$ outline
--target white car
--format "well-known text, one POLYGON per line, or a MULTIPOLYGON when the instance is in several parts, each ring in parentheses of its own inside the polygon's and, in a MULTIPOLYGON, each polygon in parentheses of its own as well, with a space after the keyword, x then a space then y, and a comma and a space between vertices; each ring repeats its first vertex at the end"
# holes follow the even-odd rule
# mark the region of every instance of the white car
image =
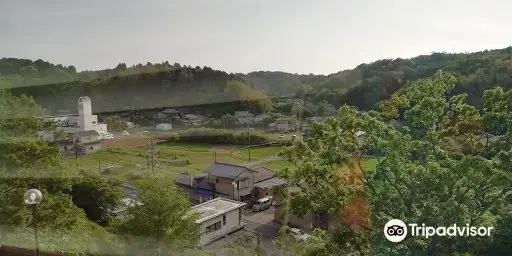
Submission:
POLYGON ((130 135, 127 131, 123 131, 122 134, 125 136, 129 136, 130 135))
POLYGON ((107 134, 103 135, 104 139, 114 139, 114 136, 111 134, 107 134))
POLYGON ((302 241, 307 240, 310 236, 310 235, 305 233, 301 230, 296 228, 290 228, 286 227, 287 231, 290 232, 293 237, 298 241, 302 241))

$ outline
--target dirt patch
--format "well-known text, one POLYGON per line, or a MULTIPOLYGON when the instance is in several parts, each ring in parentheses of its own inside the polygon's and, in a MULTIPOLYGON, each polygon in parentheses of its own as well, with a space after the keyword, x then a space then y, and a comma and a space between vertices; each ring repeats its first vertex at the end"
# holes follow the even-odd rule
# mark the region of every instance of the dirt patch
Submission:
POLYGON ((148 146, 150 143, 150 138, 138 137, 125 137, 123 138, 118 138, 109 140, 105 140, 102 142, 104 150, 111 149, 120 148, 135 147, 148 146))

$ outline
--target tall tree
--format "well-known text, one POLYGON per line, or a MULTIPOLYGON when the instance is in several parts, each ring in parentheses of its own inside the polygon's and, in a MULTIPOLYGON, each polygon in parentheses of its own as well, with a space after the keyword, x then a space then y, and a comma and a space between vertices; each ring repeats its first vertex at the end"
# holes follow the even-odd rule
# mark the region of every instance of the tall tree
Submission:
POLYGON ((134 240, 130 243, 144 255, 147 254, 159 253, 161 255, 178 255, 184 249, 194 247, 198 240, 199 230, 195 223, 197 216, 190 212, 190 202, 186 196, 175 186, 173 179, 166 177, 156 177, 138 182, 140 205, 129 208, 127 217, 119 224, 118 231, 122 234, 131 235, 134 240))
MULTIPOLYGON (((320 209, 334 214, 339 213, 351 198, 363 195, 369 203, 371 215, 370 232, 344 232, 347 236, 332 236, 329 246, 336 245, 340 251, 348 247, 359 248, 356 252, 389 255, 445 255, 450 254, 483 255, 490 251, 499 250, 495 246, 502 243, 502 236, 492 237, 408 237, 398 245, 386 241, 381 231, 387 221, 394 218, 400 219, 407 223, 423 223, 433 226, 464 225, 469 222, 472 226, 493 226, 495 230, 510 230, 505 221, 510 215, 509 207, 512 188, 511 165, 512 159, 510 114, 512 103, 508 94, 497 89, 485 93, 483 115, 474 107, 466 103, 464 95, 447 96, 455 84, 454 76, 439 72, 431 78, 419 80, 381 105, 382 112, 361 113, 350 107, 342 107, 337 118, 314 126, 309 142, 298 141, 284 151, 284 155, 296 163, 295 167, 284 171, 279 174, 301 188, 301 192, 292 198, 292 210, 300 214, 309 209, 320 209), (363 154, 370 151, 379 152, 381 156, 375 169, 365 169, 361 158, 363 154), (454 152, 446 146, 445 139, 464 138, 467 148, 461 152, 454 152), (502 136, 484 148, 479 138, 482 132, 492 131, 502 136), (352 175, 339 171, 343 167, 360 172, 352 175), (366 131, 367 137, 362 139, 354 134, 359 130, 366 131)), ((334 235, 340 230, 327 233, 334 235)))

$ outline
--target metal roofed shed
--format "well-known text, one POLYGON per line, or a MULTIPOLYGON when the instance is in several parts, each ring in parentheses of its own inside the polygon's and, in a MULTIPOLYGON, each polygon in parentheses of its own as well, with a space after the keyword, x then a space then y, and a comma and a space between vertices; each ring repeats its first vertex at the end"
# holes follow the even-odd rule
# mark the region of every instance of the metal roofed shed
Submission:
POLYGON ((271 188, 277 186, 281 186, 286 184, 286 181, 282 179, 275 177, 270 179, 269 179, 258 182, 254 184, 255 187, 262 188, 271 188))
POLYGON ((217 198, 192 207, 191 211, 199 214, 196 224, 198 224, 200 229, 200 234, 199 244, 200 246, 205 245, 227 235, 243 228, 244 224, 241 222, 242 208, 247 204, 245 203, 223 198, 217 198))
POLYGON ((247 170, 254 172, 256 172, 254 170, 243 166, 236 165, 224 163, 216 163, 211 165, 210 165, 207 170, 204 171, 207 173, 216 176, 230 179, 234 179, 236 178, 242 173, 247 170))
POLYGON ((232 211, 242 207, 246 205, 246 203, 223 198, 216 198, 206 202, 192 207, 192 210, 200 214, 199 218, 195 223, 201 223, 216 217, 230 211, 232 211))

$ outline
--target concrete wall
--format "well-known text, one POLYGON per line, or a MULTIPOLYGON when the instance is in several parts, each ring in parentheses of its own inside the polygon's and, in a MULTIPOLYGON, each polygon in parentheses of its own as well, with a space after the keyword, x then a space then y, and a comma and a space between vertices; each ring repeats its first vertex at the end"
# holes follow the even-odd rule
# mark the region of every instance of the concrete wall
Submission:
POLYGON ((87 154, 98 152, 101 151, 102 147, 101 143, 97 142, 99 143, 83 145, 81 147, 81 151, 79 152, 87 154))
POLYGON ((201 236, 200 237, 199 244, 202 245, 206 244, 217 238, 227 235, 231 231, 235 229, 240 226, 240 208, 235 210, 234 210, 225 214, 226 218, 226 223, 224 226, 223 219, 223 215, 217 217, 204 222, 200 224, 200 232, 201 236), (206 227, 214 224, 215 223, 221 221, 221 229, 210 233, 206 233, 206 227))

